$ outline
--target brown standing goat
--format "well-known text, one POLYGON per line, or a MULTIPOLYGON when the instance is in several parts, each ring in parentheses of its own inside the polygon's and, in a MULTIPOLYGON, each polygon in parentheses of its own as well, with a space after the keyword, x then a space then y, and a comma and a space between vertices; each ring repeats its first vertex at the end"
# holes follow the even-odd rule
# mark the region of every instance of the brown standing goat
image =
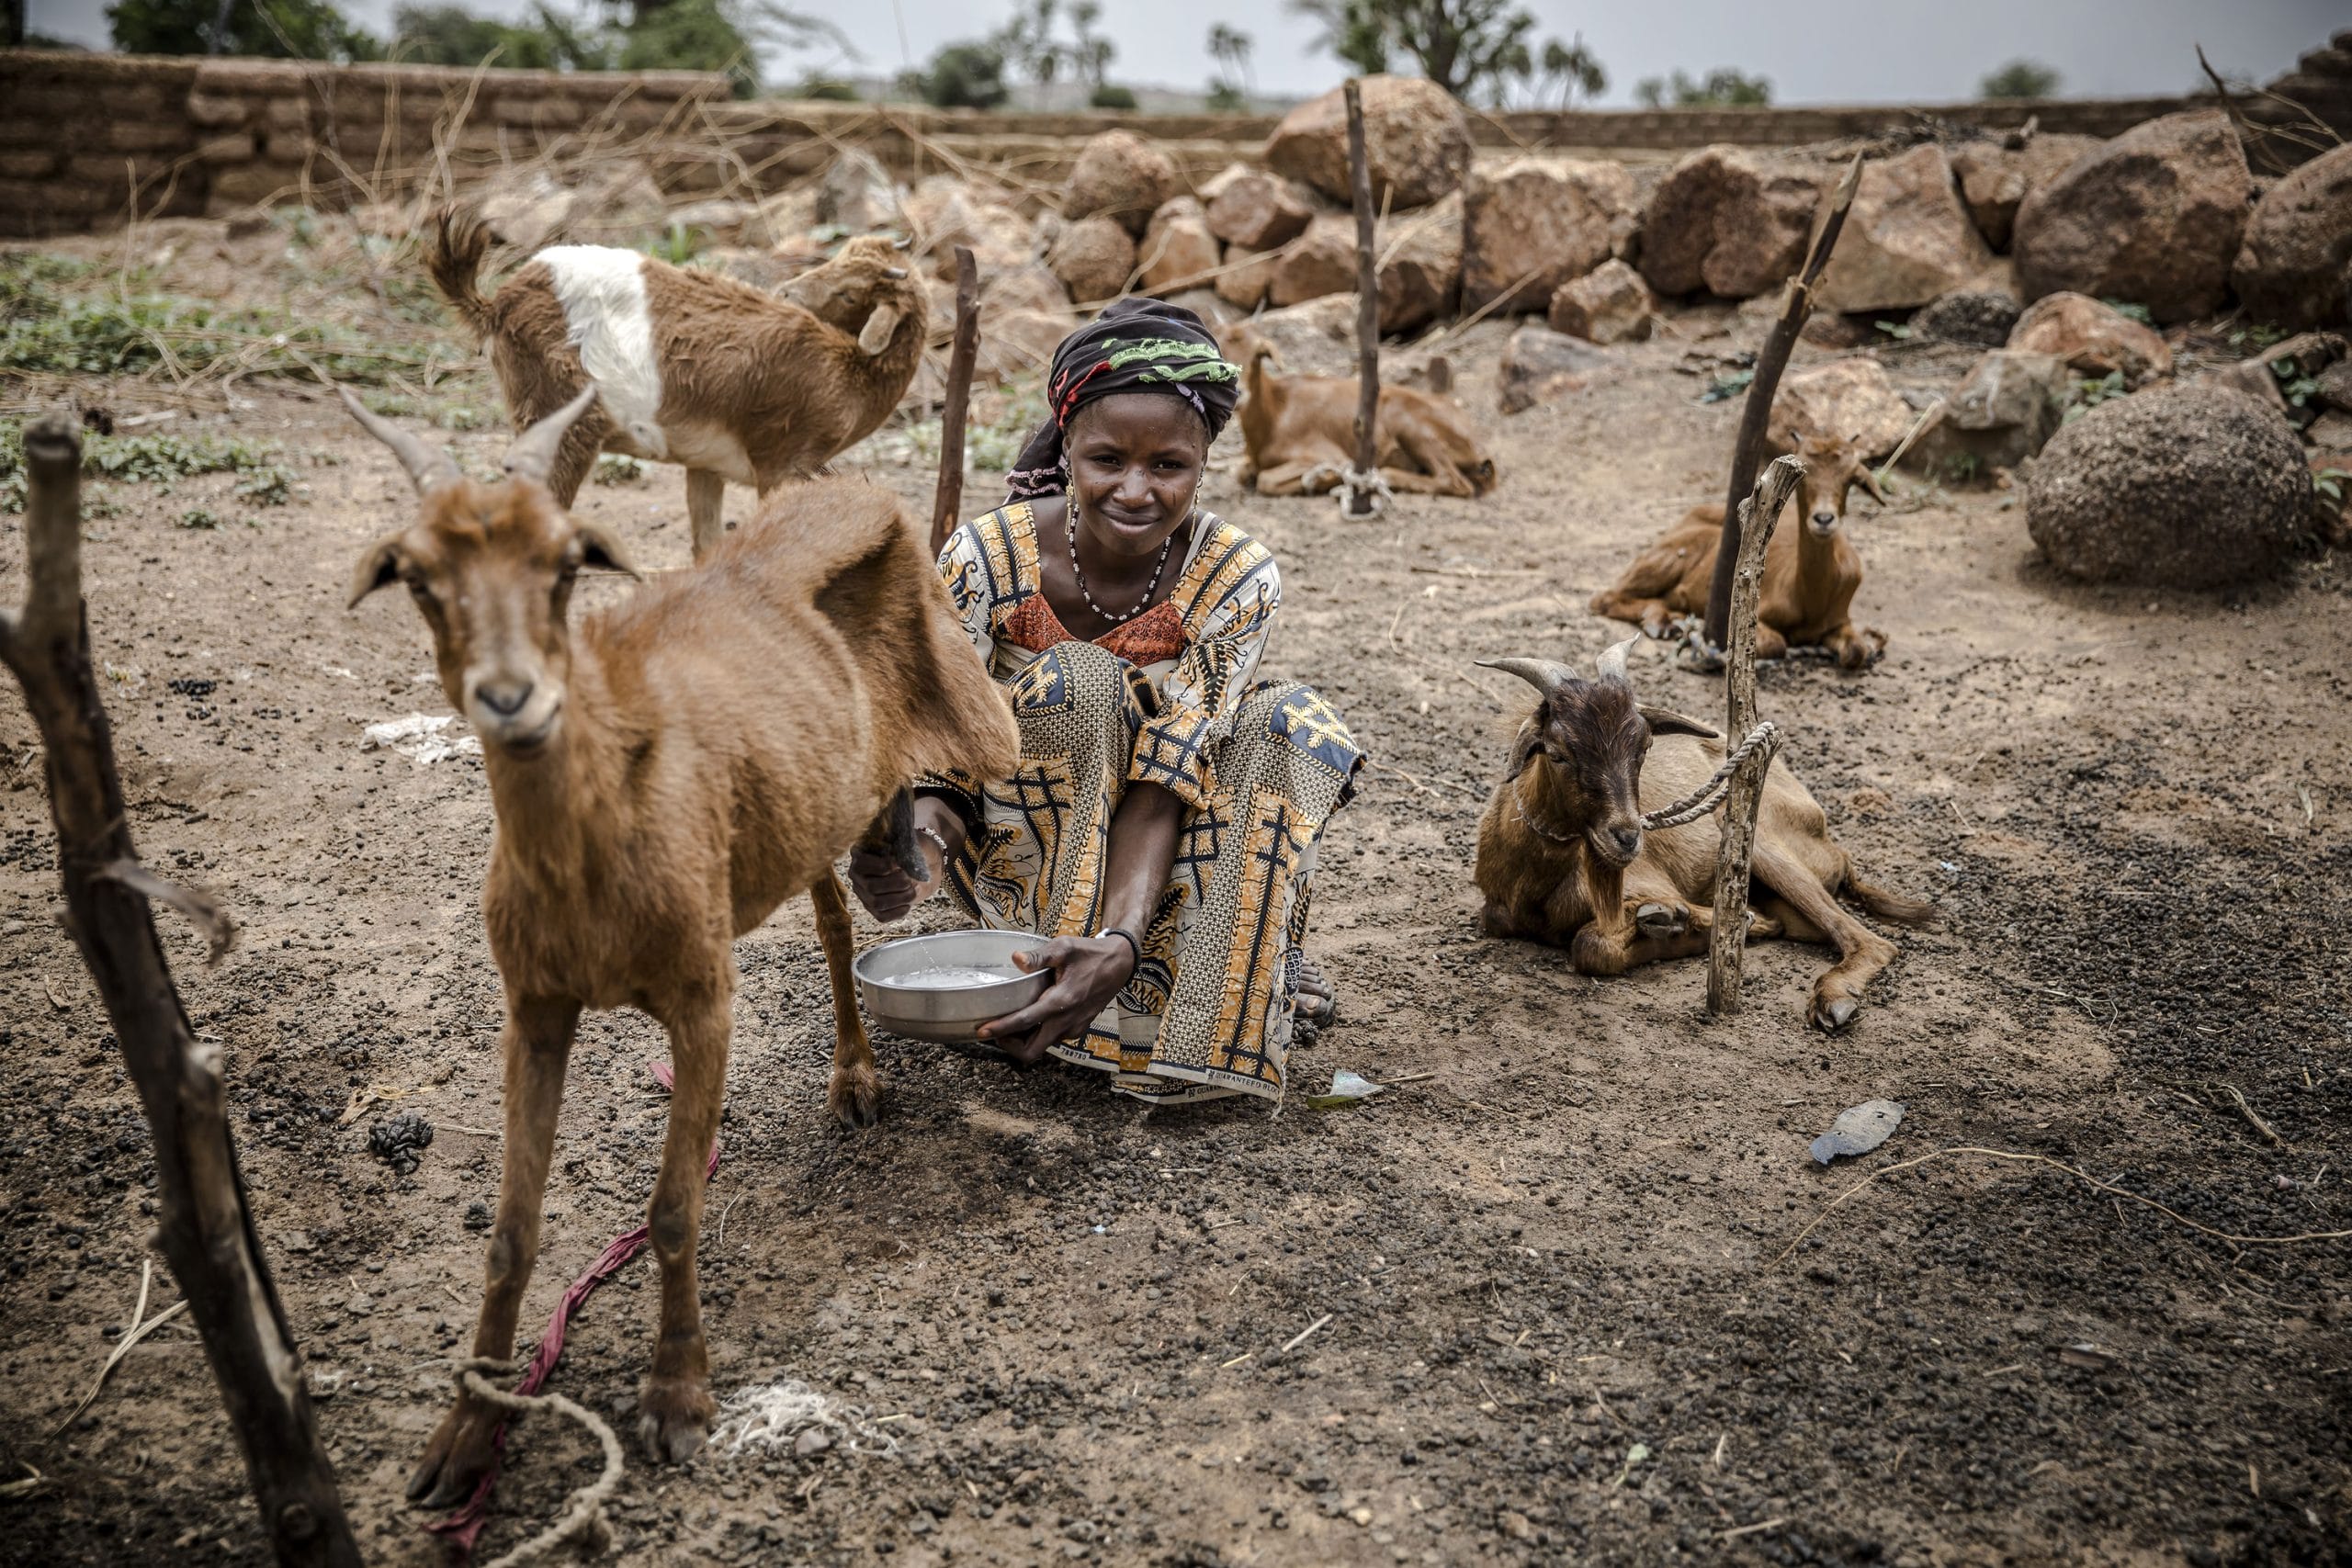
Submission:
MULTIPOLYGON (((1019 751, 1012 713, 956 620, 921 541, 888 492, 851 479, 792 487, 691 571, 672 574, 572 627, 567 612, 577 572, 596 566, 635 574, 615 540, 568 516, 545 482, 593 389, 518 438, 500 484, 469 481, 446 455, 346 400, 358 421, 395 451, 419 489, 418 516, 369 547, 352 580, 351 604, 390 582, 405 583, 431 630, 444 694, 479 731, 497 822, 481 908, 505 995, 503 1172, 473 1355, 506 1359, 537 1247, 542 1198, 568 1055, 581 1010, 636 1006, 662 1024, 671 1041, 676 1087, 648 1223, 662 1272, 659 1338, 639 1404, 639 1429, 657 1457, 683 1460, 700 1444, 713 1413, 694 1269, 707 1156, 722 1107, 735 973, 730 943, 793 896, 809 894, 831 974, 836 1036, 829 1104, 844 1122, 871 1124, 880 1090, 851 986, 852 926, 834 863, 918 773, 951 768, 1009 777, 1019 751)), ((409 1493, 437 1506, 467 1496, 489 1462, 499 1413, 461 1396, 430 1440, 409 1493)))
POLYGON ((810 475, 882 423, 912 382, 927 331, 927 294, 887 238, 854 237, 831 260, 792 280, 779 298, 711 272, 672 266, 632 251, 594 245, 544 248, 486 299, 476 281, 491 236, 477 216, 455 208, 441 212, 426 263, 437 288, 485 344, 518 431, 546 417, 593 383, 600 400, 573 428, 551 464, 547 484, 559 504, 569 506, 600 450, 684 465, 693 556, 699 561, 721 536, 725 482, 753 486, 763 498, 779 484, 810 475))
MULTIPOLYGON (((1807 435, 1791 441, 1805 468, 1789 516, 1775 529, 1767 547, 1758 609, 1757 651, 1759 658, 1781 658, 1791 646, 1820 646, 1831 651, 1842 670, 1860 669, 1883 656, 1887 638, 1875 628, 1855 626, 1850 618, 1850 605, 1862 580, 1862 566, 1843 525, 1849 490, 1859 483, 1877 496, 1877 488, 1853 441, 1807 435)), ((1716 502, 1698 506, 1632 563, 1612 587, 1596 595, 1589 605, 1593 613, 1638 625, 1651 637, 1664 637, 1676 616, 1705 614, 1725 510, 1716 502)))
MULTIPOLYGON (((1241 322, 1222 329, 1227 351, 1241 367, 1245 397, 1238 414, 1246 447, 1240 484, 1269 496, 1320 494, 1334 489, 1355 460, 1354 425, 1360 387, 1356 378, 1280 375, 1274 347, 1241 322)), ((1374 428, 1376 460, 1382 477, 1395 491, 1470 497, 1487 493, 1498 483, 1495 463, 1468 428, 1462 412, 1445 399, 1412 389, 1385 384, 1380 388, 1374 428)))
MULTIPOLYGON (((1610 976, 1639 964, 1706 952, 1721 831, 1713 814, 1679 828, 1645 831, 1641 817, 1689 795, 1709 779, 1726 753, 1720 732, 1698 721, 1637 702, 1626 670, 1631 638, 1607 650, 1591 682, 1548 660, 1515 659, 1484 661, 1530 682, 1541 697, 1512 744, 1508 769, 1480 823, 1474 880, 1486 896, 1481 924, 1492 937, 1521 937, 1565 948, 1578 973, 1610 976)), ((1841 891, 1880 918, 1918 926, 1931 922, 1932 908, 1877 889, 1860 880, 1847 852, 1830 837, 1825 814, 1792 772, 1776 759, 1768 773, 1758 820, 1751 899, 1757 914, 1749 934, 1833 944, 1840 961, 1815 980, 1810 1021, 1833 1031, 1852 1021, 1865 986, 1896 956, 1895 945, 1869 930, 1837 902, 1841 891)))

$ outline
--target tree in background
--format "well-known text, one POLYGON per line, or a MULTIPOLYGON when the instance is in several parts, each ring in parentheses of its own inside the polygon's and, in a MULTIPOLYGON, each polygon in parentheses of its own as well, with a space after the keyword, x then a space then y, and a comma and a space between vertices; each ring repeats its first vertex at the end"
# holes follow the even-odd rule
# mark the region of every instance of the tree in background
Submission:
POLYGON ((1397 52, 1411 57, 1424 76, 1461 99, 1481 97, 1499 107, 1514 86, 1533 84, 1540 69, 1550 74, 1564 70, 1572 85, 1585 80, 1584 70, 1605 85, 1605 74, 1580 41, 1570 47, 1551 39, 1539 48, 1535 41, 1536 17, 1513 0, 1287 0, 1292 11, 1317 20, 1322 30, 1311 48, 1329 51, 1362 73, 1384 73, 1397 52))
POLYGON ((612 41, 602 29, 580 28, 539 6, 531 23, 510 23, 473 14, 456 5, 404 5, 396 9, 388 57, 401 62, 451 66, 475 66, 489 62, 510 68, 590 71, 611 69, 616 55, 612 41))
POLYGON ((994 108, 1005 102, 1010 93, 1003 80, 1006 59, 1002 47, 993 41, 954 43, 940 49, 923 69, 902 73, 898 82, 900 90, 939 107, 994 108))
POLYGON ((1545 42, 1540 60, 1542 78, 1533 94, 1539 106, 1557 93, 1560 108, 1567 108, 1580 92, 1589 102, 1607 89, 1609 78, 1604 67, 1578 35, 1566 46, 1555 39, 1545 42))
POLYGON ((1254 45, 1250 35, 1220 22, 1210 28, 1206 45, 1219 70, 1208 87, 1207 107, 1219 112, 1240 112, 1247 109, 1251 84, 1250 62, 1254 45))
POLYGON ((2019 59, 2011 62, 1983 79, 1979 90, 1980 98, 1986 100, 2026 99, 2043 99, 2054 96, 2060 89, 2063 78, 2055 69, 2032 61, 2019 59))
POLYGON ((1770 80, 1760 75, 1751 77, 1733 68, 1719 68, 1696 80, 1679 69, 1673 73, 1670 83, 1653 76, 1636 84, 1635 98, 1646 107, 1678 107, 1765 106, 1772 101, 1770 80))
POLYGON ((1012 17, 989 42, 997 50, 1002 62, 1016 68, 1040 89, 1050 87, 1057 79, 1066 58, 1066 48, 1054 37, 1059 0, 1020 0, 1012 17))
POLYGON ((352 26, 327 0, 115 0, 107 13, 115 47, 131 53, 232 55, 310 59, 344 62, 381 58, 382 47, 372 36, 352 26))

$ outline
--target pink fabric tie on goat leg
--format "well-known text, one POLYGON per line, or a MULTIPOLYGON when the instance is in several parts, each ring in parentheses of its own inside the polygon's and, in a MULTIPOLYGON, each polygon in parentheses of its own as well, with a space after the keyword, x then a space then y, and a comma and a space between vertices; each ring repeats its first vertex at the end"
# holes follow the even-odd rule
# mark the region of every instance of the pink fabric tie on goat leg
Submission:
MULTIPOLYGON (((569 1286, 554 1310, 534 1356, 514 1392, 526 1396, 538 1393, 561 1356, 571 1317, 594 1290, 637 1256, 649 1241, 649 1228, 642 1225, 617 1235, 593 1264, 569 1286)), ((487 1523, 488 1509, 506 1440, 506 1427, 502 1423, 495 1438, 492 1464, 469 1500, 447 1517, 423 1526, 428 1531, 447 1538, 453 1562, 468 1560, 487 1523)), ((674 1087, 673 1072, 668 1063, 659 1060, 649 1062, 648 1069, 666 1090, 674 1087)), ((719 1145, 714 1136, 705 1179, 714 1176, 719 1163, 719 1145)))

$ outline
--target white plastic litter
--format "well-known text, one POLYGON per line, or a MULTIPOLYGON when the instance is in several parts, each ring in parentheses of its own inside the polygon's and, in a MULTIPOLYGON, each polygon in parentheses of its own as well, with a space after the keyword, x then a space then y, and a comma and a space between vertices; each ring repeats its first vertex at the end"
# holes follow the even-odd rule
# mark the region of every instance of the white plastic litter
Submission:
POLYGON ((751 1449, 810 1454, 836 1445, 849 1452, 890 1455, 897 1453, 899 1442, 886 1430, 867 1421, 859 1408, 839 1405, 798 1380, 786 1378, 773 1383, 744 1388, 729 1396, 721 1405, 712 1437, 712 1448, 733 1458, 751 1449), (809 1434, 820 1434, 822 1441, 807 1441, 809 1434))
POLYGON ((433 716, 413 712, 404 717, 367 726, 363 733, 362 750, 389 749, 409 759, 420 769, 453 757, 479 759, 483 753, 479 739, 470 735, 451 737, 445 733, 456 721, 454 716, 433 716))

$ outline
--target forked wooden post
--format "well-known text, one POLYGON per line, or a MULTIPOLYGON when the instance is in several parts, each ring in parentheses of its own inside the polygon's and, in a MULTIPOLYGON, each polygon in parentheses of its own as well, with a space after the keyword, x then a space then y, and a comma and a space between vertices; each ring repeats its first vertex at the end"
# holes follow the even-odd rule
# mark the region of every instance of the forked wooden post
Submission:
POLYGON ((1732 570, 1740 553, 1741 507, 1754 484, 1770 415, 1779 384, 1798 335, 1813 310, 1815 292, 1844 225, 1858 187, 1863 157, 1858 153, 1836 189, 1804 265, 1786 285, 1782 310, 1758 354, 1736 437, 1724 514, 1705 619, 1704 635, 1711 647, 1724 648, 1730 612, 1732 570))
POLYGON ((969 247, 958 245, 954 250, 956 269, 956 321, 944 395, 939 464, 930 544, 933 555, 937 556, 958 524, 965 464, 966 434, 969 396, 975 367, 978 337, 978 284, 975 259, 969 247))
MULTIPOLYGON (((1374 217, 1359 80, 1351 77, 1344 85, 1351 197, 1355 209, 1358 304, 1358 408, 1354 423, 1355 472, 1367 477, 1377 474, 1376 418, 1379 391, 1379 300, 1374 250, 1374 217)), ((1375 491, 1344 483, 1346 516, 1368 517, 1379 510, 1375 491)))
MULTIPOLYGON (((1756 823, 1763 784, 1776 748, 1768 745, 1758 748, 1735 771, 1724 810, 1709 954, 1707 1010, 1719 1017, 1738 1010, 1756 823)), ((1764 555, 1778 519, 1804 470, 1797 457, 1782 456, 1759 475, 1752 495, 1742 506, 1748 513, 1739 536, 1739 555, 1732 585, 1729 639, 1726 651, 1727 743, 1736 747, 1757 724, 1756 671, 1757 623, 1764 555)))
POLYGON ((195 1041, 153 922, 151 899, 172 903, 210 938, 215 961, 229 947, 232 929, 211 903, 141 868, 130 838, 106 712, 91 668, 79 573, 79 433, 63 413, 45 417, 25 431, 28 599, 18 617, 0 609, 0 659, 16 676, 46 750, 46 777, 69 930, 100 995, 141 1098, 154 1144, 162 1250, 187 1299, 239 1443, 277 1562, 291 1568, 358 1568, 361 1561, 312 1413, 300 1359, 249 1213, 226 1113, 220 1050, 195 1041))

